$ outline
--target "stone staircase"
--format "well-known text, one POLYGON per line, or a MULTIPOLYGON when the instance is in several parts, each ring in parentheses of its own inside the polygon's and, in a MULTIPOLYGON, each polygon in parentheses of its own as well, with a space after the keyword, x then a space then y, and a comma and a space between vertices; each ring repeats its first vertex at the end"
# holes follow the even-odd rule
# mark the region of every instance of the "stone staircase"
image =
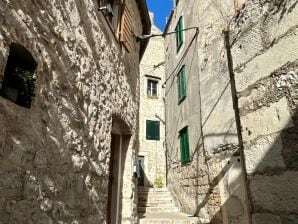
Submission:
POLYGON ((179 211, 179 210, 175 205, 172 197, 170 192, 165 188, 150 188, 138 187, 138 208, 139 224, 199 224, 198 219, 190 216, 179 211))

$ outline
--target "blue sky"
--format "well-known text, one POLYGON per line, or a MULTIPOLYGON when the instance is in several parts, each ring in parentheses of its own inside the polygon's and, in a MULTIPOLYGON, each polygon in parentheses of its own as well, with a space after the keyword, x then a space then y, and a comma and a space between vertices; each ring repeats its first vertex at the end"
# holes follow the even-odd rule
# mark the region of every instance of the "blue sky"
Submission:
POLYGON ((163 31, 165 27, 166 23, 166 19, 169 15, 173 5, 173 1, 171 0, 146 0, 147 2, 148 7, 149 11, 155 12, 154 13, 154 21, 157 26, 163 31))

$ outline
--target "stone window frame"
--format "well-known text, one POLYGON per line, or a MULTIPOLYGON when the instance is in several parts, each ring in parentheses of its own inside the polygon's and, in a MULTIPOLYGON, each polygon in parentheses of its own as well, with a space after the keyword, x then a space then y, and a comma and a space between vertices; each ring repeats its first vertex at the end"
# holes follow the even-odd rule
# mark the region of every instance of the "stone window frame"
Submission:
POLYGON ((161 78, 155 76, 149 75, 145 75, 146 80, 145 83, 144 90, 145 88, 145 96, 150 99, 158 99, 160 96, 160 84, 161 78), (157 83, 156 92, 157 90, 156 96, 150 96, 148 93, 148 83, 149 81, 153 81, 157 83))

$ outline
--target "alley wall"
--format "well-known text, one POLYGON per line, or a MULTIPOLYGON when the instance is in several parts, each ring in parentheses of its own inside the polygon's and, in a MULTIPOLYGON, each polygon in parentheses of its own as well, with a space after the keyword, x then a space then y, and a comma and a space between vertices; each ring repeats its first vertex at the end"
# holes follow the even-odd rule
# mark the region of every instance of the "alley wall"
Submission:
MULTIPOLYGON (((165 99, 164 95, 165 91, 163 87, 165 80, 165 75, 164 62, 165 58, 164 53, 164 40, 161 36, 159 37, 151 38, 148 44, 147 48, 140 65, 140 98, 139 121, 139 156, 144 156, 144 165, 145 177, 144 175, 145 186, 164 187, 166 186, 166 161, 165 138, 165 99), (147 120, 159 122, 159 133, 160 139, 156 140, 148 140, 146 134, 147 129, 146 122, 147 120), (156 88, 157 94, 153 96, 147 92, 153 89, 148 86, 148 81, 152 81, 156 82, 156 88)), ((154 14, 150 13, 152 23, 151 34, 161 34, 162 32, 154 23, 154 14)))
POLYGON ((237 93, 239 100, 240 115, 244 145, 245 163, 248 177, 249 191, 252 209, 252 219, 255 224, 267 223, 282 224, 296 224, 298 219, 298 163, 298 118, 297 114, 298 92, 298 10, 297 1, 263 1, 247 1, 232 21, 231 26, 232 32, 231 43, 237 93))
MULTIPOLYGON (((0 89, 2 85, 7 60, 11 43, 22 45, 32 54, 37 63, 35 97, 30 109, 23 108, 0 96, 0 224, 35 223, 85 223, 91 224, 106 223, 110 150, 112 125, 116 124, 129 127, 126 134, 131 136, 126 156, 123 176, 122 211, 121 215, 122 223, 134 223, 134 185, 132 171, 132 161, 135 156, 138 108, 139 44, 134 43, 129 52, 117 41, 102 13, 98 11, 97 1, 77 1, 71 0, 33 1, 0 0, 0 89)), ((135 34, 142 34, 142 27, 139 10, 136 1, 126 1, 134 19, 133 24, 135 34)))

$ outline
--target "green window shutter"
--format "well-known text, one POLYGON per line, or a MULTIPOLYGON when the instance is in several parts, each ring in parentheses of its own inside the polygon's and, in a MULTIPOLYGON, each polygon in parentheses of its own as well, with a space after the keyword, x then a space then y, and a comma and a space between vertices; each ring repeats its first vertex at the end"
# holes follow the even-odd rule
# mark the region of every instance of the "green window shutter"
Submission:
POLYGON ((154 129, 155 131, 155 135, 154 139, 156 140, 160 140, 160 122, 159 121, 155 121, 155 125, 154 129))
POLYGON ((146 139, 151 139, 152 138, 151 133, 152 135, 151 131, 152 127, 151 129, 151 122, 148 120, 146 120, 146 139))
POLYGON ((183 161, 187 162, 190 162, 190 155, 189 142, 188 129, 186 129, 185 138, 185 143, 184 141, 185 147, 185 160, 183 161))
POLYGON ((178 104, 179 104, 185 99, 186 95, 186 78, 185 65, 183 65, 178 74, 177 79, 178 95, 178 104))
POLYGON ((158 121, 146 120, 146 139, 149 140, 160 140, 160 122, 158 121))
POLYGON ((176 33, 176 42, 177 52, 179 51, 183 43, 183 26, 182 15, 179 19, 175 29, 176 33))
POLYGON ((183 66, 182 69, 182 75, 181 73, 182 79, 182 95, 181 93, 182 97, 185 97, 186 95, 186 79, 185 66, 183 66))
POLYGON ((180 143, 181 159, 181 163, 183 164, 187 163, 191 161, 190 157, 189 140, 188 132, 188 128, 186 127, 180 131, 180 143))

